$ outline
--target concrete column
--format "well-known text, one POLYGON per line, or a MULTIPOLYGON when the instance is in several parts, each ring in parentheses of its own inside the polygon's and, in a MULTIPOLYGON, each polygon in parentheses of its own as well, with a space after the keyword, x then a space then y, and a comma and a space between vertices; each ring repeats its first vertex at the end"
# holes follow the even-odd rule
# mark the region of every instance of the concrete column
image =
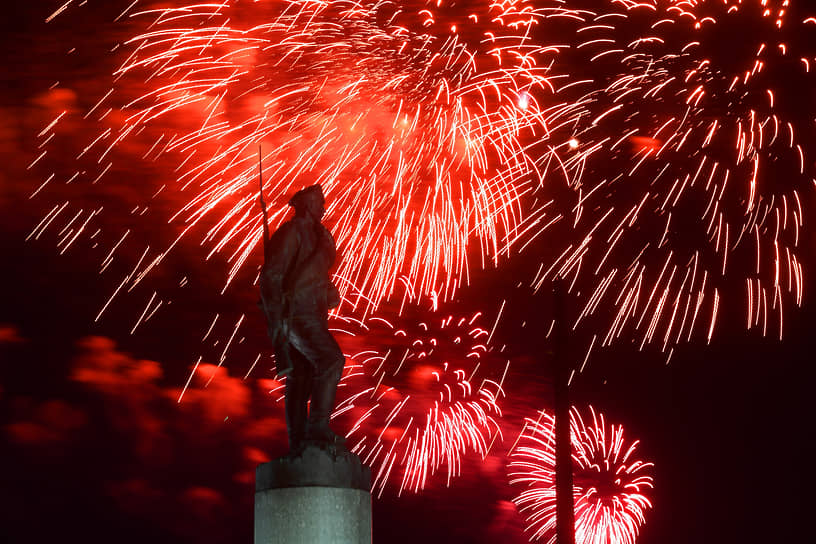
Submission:
POLYGON ((256 472, 254 544, 371 544, 371 513, 370 472, 355 455, 347 452, 337 455, 315 447, 307 447, 301 456, 280 458, 258 466, 256 472))

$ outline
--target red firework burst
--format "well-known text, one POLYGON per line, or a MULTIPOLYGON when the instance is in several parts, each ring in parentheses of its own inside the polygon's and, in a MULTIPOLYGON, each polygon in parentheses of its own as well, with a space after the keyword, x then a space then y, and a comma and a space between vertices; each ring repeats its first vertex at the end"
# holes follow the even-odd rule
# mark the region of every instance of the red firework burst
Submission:
MULTIPOLYGON (((556 225, 534 287, 557 275, 570 279, 584 302, 576 323, 592 320, 602 346, 625 334, 637 336, 641 347, 654 342, 665 351, 694 338, 711 339, 719 317, 743 308, 747 329, 759 327, 764 335, 774 324, 781 337, 784 308, 803 302, 803 268, 797 253, 805 211, 802 198, 813 189, 814 169, 807 148, 812 139, 814 112, 801 90, 813 87, 812 70, 816 19, 797 13, 784 1, 578 0, 567 3, 545 1, 541 9, 550 13, 541 29, 566 43, 558 59, 567 75, 560 84, 561 104, 547 112, 564 145, 550 148, 543 164, 552 176, 541 194, 558 203, 560 227, 556 225), (568 181, 565 187, 553 182, 555 174, 568 181)), ((536 222, 553 208, 543 207, 536 222)))
MULTIPOLYGON (((229 0, 215 4, 131 6, 125 11, 129 33, 140 21, 142 29, 116 49, 123 62, 112 78, 111 89, 84 115, 102 111, 101 128, 78 155, 97 163, 71 182, 100 181, 118 152, 136 147, 146 160, 168 159, 176 181, 158 191, 177 191, 183 201, 171 218, 183 227, 168 249, 144 258, 129 279, 133 284, 157 267, 183 238, 202 233, 209 255, 223 253, 230 263, 229 284, 258 245, 261 233, 256 186, 258 144, 263 145, 264 190, 271 202, 273 227, 286 215, 285 197, 304 184, 323 183, 329 205, 327 219, 344 254, 337 273, 343 292, 361 291, 373 306, 392 294, 397 277, 406 279, 419 294, 451 298, 468 276, 467 252, 475 239, 483 260, 495 260, 507 250, 521 216, 519 197, 531 189, 533 164, 524 142, 545 130, 536 97, 550 84, 538 62, 547 50, 531 42, 528 32, 540 15, 524 1, 476 2, 467 10, 441 2, 392 3, 343 0, 324 1, 244 2, 229 0)), ((42 221, 47 227, 53 213, 69 214, 56 208, 42 221)), ((59 118, 41 134, 48 139, 59 118)), ((156 196, 152 190, 144 201, 145 209, 156 196)))
POLYGON ((340 344, 357 345, 342 381, 335 416, 344 420, 349 430, 347 437, 349 445, 373 470, 375 487, 382 492, 389 482, 398 487, 398 493, 421 490, 430 484, 435 473, 444 472, 447 486, 460 474, 463 456, 473 453, 484 458, 492 442, 502 434, 495 417, 502 415, 498 403, 502 392, 501 385, 509 363, 501 364, 500 356, 491 349, 488 342, 489 332, 479 325, 481 313, 464 316, 446 315, 440 312, 432 312, 419 320, 397 317, 394 321, 373 317, 360 321, 347 318, 337 318, 340 344))
MULTIPOLYGON (((577 409, 572 408, 570 421, 573 468, 576 544, 633 544, 645 519, 645 512, 652 507, 645 492, 653 488, 651 469, 654 465, 635 459, 638 441, 627 444, 624 440, 622 426, 606 425, 603 415, 590 408, 591 424, 585 423, 577 409)), ((520 485, 523 489, 514 501, 526 518, 532 539, 545 541, 551 544, 555 542, 555 516, 556 510, 554 417, 542 411, 537 420, 528 419, 509 463, 511 484, 520 485)))

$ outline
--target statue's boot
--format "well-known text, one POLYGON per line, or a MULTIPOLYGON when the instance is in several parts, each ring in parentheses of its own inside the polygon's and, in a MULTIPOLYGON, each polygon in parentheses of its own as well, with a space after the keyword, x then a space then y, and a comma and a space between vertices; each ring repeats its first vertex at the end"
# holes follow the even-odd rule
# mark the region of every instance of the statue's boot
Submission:
POLYGON ((286 421, 289 438, 289 452, 291 456, 299 455, 303 450, 305 446, 307 419, 307 411, 310 382, 310 380, 291 375, 286 378, 285 393, 285 403, 286 421))
POLYGON ((327 445, 344 448, 345 439, 334 433, 330 427, 330 417, 335 401, 336 391, 340 376, 340 372, 330 372, 314 379, 312 389, 312 395, 305 440, 322 445, 327 445))

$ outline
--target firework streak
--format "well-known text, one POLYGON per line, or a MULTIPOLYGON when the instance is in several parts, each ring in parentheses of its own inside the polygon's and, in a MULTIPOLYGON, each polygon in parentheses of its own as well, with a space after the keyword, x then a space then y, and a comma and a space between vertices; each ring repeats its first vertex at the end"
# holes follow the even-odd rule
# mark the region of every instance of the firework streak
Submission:
MULTIPOLYGON (((270 203, 272 229, 285 218, 287 197, 304 185, 322 183, 328 204, 326 220, 344 254, 337 273, 342 293, 359 290, 373 306, 392 294, 396 278, 405 278, 418 293, 449 299, 468 278, 468 248, 493 265, 514 239, 521 212, 519 199, 536 184, 534 164, 524 145, 544 133, 543 119, 536 99, 550 85, 538 60, 550 50, 531 43, 528 32, 537 15, 526 2, 477 2, 465 10, 439 2, 263 1, 229 1, 175 7, 132 5, 125 17, 130 29, 140 21, 144 30, 126 41, 117 52, 125 60, 114 74, 114 87, 92 107, 102 112, 109 104, 122 122, 105 125, 82 152, 103 167, 124 143, 150 135, 154 142, 144 157, 176 161, 176 188, 187 196, 171 220, 185 226, 171 248, 183 238, 204 231, 202 242, 210 254, 224 253, 231 264, 227 285, 256 250, 262 233, 257 198, 257 152, 262 145, 264 191, 270 203)), ((140 279, 161 263, 170 249, 147 258, 133 277, 140 279)))
POLYGON ((814 180, 812 153, 814 109, 804 90, 814 88, 811 66, 816 60, 816 18, 792 11, 787 2, 751 0, 672 1, 668 0, 546 0, 536 5, 547 15, 536 34, 561 44, 557 70, 559 105, 545 111, 554 137, 540 167, 548 173, 529 231, 543 239, 541 266, 532 284, 537 289, 556 276, 567 278, 582 301, 574 323, 590 322, 598 345, 608 345, 621 336, 635 337, 641 347, 653 343, 670 352, 677 344, 697 339, 710 340, 720 317, 739 322, 753 328, 782 337, 783 309, 803 302, 803 268, 798 253, 806 205, 814 180))
POLYGON ((471 451, 484 459, 493 440, 502 435, 495 418, 501 415, 498 401, 507 364, 498 364, 498 356, 488 345, 489 332, 479 326, 480 313, 463 317, 431 312, 423 322, 408 320, 399 328, 384 319, 370 318, 367 323, 358 323, 365 331, 367 339, 377 338, 381 351, 363 351, 351 357, 359 363, 368 381, 373 383, 367 387, 355 387, 346 398, 338 403, 337 413, 356 407, 362 415, 357 418, 347 436, 350 445, 375 472, 374 486, 383 489, 390 478, 399 481, 399 492, 406 490, 417 491, 425 487, 430 477, 443 468, 447 483, 460 474, 463 455, 471 451), (482 364, 481 376, 495 376, 495 380, 477 376, 482 364))
MULTIPOLYGON (((644 513, 652 504, 643 492, 653 487, 650 473, 653 465, 634 459, 638 441, 625 445, 622 426, 607 425, 602 414, 596 412, 590 406, 591 424, 587 424, 576 409, 572 407, 570 422, 573 466, 576 544, 634 544, 640 527, 645 522, 644 513)), ((509 463, 511 484, 518 485, 524 488, 514 501, 526 518, 531 537, 551 544, 555 542, 556 505, 554 417, 542 411, 537 420, 528 419, 509 463)))

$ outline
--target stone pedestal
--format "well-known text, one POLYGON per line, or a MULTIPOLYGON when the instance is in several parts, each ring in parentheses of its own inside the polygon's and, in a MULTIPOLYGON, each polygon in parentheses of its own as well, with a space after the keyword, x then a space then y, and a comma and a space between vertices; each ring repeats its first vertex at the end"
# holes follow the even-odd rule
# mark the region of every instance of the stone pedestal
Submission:
POLYGON ((371 544, 371 518, 370 473, 356 455, 346 452, 337 454, 314 447, 307 447, 301 456, 280 458, 258 466, 256 472, 254 544, 371 544))

